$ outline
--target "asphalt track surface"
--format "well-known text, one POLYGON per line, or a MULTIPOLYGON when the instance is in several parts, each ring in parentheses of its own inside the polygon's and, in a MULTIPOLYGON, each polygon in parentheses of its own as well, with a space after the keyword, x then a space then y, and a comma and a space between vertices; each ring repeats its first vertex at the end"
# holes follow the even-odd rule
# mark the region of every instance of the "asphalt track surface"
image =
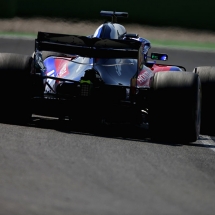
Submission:
MULTIPOLYGON (((215 137, 202 135, 197 142, 188 144, 182 143, 158 143, 150 141, 146 132, 132 132, 126 127, 117 127, 99 131, 88 126, 77 128, 66 121, 62 123, 55 119, 44 118, 33 116, 33 122, 28 126, 23 126, 0 123, 0 215, 29 215, 33 214, 50 215, 66 214, 71 215, 83 215, 87 214, 98 215, 122 214, 123 215, 150 214, 154 215, 158 214, 173 215, 177 214, 210 215, 215 214, 215 137)), ((215 65, 215 53, 197 52, 177 50, 151 49, 155 51, 167 52, 169 56, 169 63, 183 65, 190 71, 196 66, 205 65, 215 65)), ((30 40, 0 39, 0 52, 10 52, 26 54, 31 54, 34 49, 34 41, 30 40)))

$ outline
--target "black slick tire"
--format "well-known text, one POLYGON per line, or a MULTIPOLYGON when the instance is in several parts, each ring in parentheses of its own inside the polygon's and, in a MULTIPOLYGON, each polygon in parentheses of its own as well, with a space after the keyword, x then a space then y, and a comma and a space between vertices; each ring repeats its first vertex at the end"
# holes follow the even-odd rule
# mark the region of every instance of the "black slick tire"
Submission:
POLYGON ((200 127, 201 99, 201 86, 199 76, 193 73, 189 72, 160 72, 156 73, 151 83, 151 92, 149 114, 149 127, 152 139, 160 141, 170 141, 193 142, 197 140, 199 135, 200 127))
POLYGON ((0 120, 3 121, 17 123, 26 123, 29 119, 31 115, 30 99, 31 95, 30 73, 31 67, 31 63, 32 59, 30 56, 8 53, 0 53, 0 70, 1 82, 0 86, 1 104, 0 110, 1 110, 0 116, 0 120))
POLYGON ((215 130, 213 125, 215 121, 215 104, 214 100, 215 86, 215 66, 213 67, 208 66, 205 66, 201 67, 196 67, 193 72, 199 75, 201 81, 202 91, 202 104, 201 123, 201 133, 204 134, 215 134, 215 130))

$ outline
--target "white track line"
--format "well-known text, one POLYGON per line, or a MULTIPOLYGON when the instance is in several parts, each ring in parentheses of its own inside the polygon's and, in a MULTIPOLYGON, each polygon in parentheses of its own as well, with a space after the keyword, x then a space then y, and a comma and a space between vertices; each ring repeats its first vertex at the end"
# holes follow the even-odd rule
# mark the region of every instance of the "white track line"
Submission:
POLYGON ((209 146, 207 147, 209 148, 213 151, 215 152, 215 142, 215 137, 212 137, 204 135, 200 135, 199 140, 201 143, 202 144, 206 146, 209 146), (209 147, 210 146, 214 146, 214 147, 209 147))

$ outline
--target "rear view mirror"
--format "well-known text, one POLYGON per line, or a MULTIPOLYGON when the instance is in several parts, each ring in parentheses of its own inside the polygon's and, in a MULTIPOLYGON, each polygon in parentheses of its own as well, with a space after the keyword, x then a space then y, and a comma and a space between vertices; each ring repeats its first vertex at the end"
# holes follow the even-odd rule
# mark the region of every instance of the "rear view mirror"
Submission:
POLYGON ((168 60, 168 55, 163 53, 151 53, 151 59, 155 60, 159 60, 166 61, 168 60))

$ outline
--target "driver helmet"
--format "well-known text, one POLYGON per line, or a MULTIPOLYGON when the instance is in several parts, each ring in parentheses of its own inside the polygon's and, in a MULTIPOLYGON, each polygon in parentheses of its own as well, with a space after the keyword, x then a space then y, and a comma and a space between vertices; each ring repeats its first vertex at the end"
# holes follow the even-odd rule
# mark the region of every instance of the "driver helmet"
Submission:
POLYGON ((116 30, 114 25, 111 23, 105 23, 101 25, 100 25, 95 32, 93 36, 93 37, 107 39, 118 39, 118 34, 117 30, 116 30))

